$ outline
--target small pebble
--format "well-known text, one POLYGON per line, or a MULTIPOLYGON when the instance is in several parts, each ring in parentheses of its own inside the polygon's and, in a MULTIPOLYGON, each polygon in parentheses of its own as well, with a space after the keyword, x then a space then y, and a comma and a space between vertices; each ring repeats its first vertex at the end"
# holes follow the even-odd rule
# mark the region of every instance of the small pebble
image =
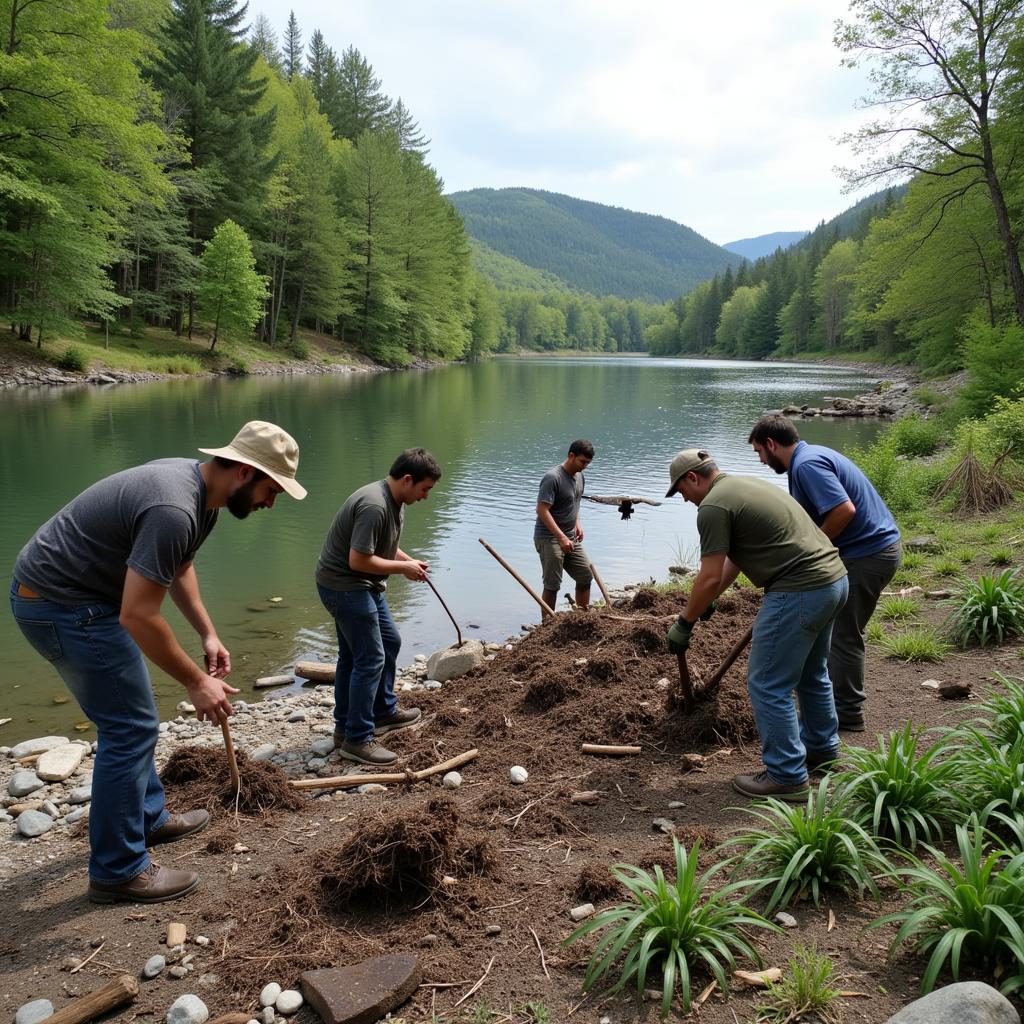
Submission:
POLYGON ((38 810, 28 810, 19 815, 17 819, 17 831, 27 838, 34 838, 42 835, 51 829, 55 821, 50 815, 38 810))
POLYGON ((274 1024, 276 1017, 276 1012, 273 1005, 263 1007, 262 1016, 262 1020, 263 1024, 274 1024))
POLYGON ((511 767, 509 771, 509 778, 511 783, 517 785, 523 784, 528 780, 529 775, 526 769, 517 765, 511 767))
POLYGON ((169 973, 171 977, 179 980, 187 976, 189 972, 187 967, 179 965, 175 965, 170 968, 169 973))
POLYGON ((197 996, 193 994, 185 994, 176 999, 167 1012, 166 1018, 167 1024, 205 1024, 209 1016, 209 1011, 205 1003, 197 996))
POLYGON ((785 928, 790 929, 798 927, 798 922, 794 917, 787 913, 783 912, 779 912, 774 916, 774 921, 785 928))
POLYGON ((462 777, 460 773, 456 771, 452 771, 443 776, 442 782, 444 788, 451 789, 456 789, 460 787, 462 783, 462 777))
POLYGON ((16 1013, 15 1024, 36 1024, 53 1015, 54 1009, 51 1001, 44 999, 36 999, 21 1006, 16 1013))
POLYGON ((266 761, 273 757, 277 752, 277 746, 272 743, 265 743, 256 748, 250 755, 251 760, 266 761))
POLYGON ((282 990, 281 985, 275 982, 270 982, 261 991, 259 997, 260 1004, 264 1007, 273 1006, 282 990))
POLYGON ((437 680, 427 680, 423 685, 424 690, 435 691, 441 689, 443 684, 437 680))
POLYGON ((653 827, 666 834, 673 834, 676 830, 676 826, 674 822, 664 818, 655 818, 652 823, 653 827))
POLYGON ((151 957, 146 963, 143 968, 143 976, 150 979, 157 977, 163 971, 166 966, 166 958, 162 955, 157 954, 151 957))
POLYGON ((436 944, 438 936, 434 934, 426 934, 421 939, 419 944, 423 947, 430 947, 436 944))
POLYGON ((377 794, 386 792, 386 786, 376 783, 368 783, 355 788, 355 792, 358 794, 377 794))
POLYGON ((303 1004, 303 997, 297 990, 285 990, 280 993, 275 1003, 276 1010, 283 1015, 290 1015, 295 1013, 303 1004))
POLYGON ((668 805, 669 809, 682 809, 687 805, 681 801, 672 801, 668 805))
POLYGON ((496 924, 491 924, 486 926, 485 930, 485 934, 489 936, 495 936, 501 934, 502 930, 501 926, 496 924))
POLYGON ((591 903, 587 903, 570 909, 570 916, 574 922, 578 922, 582 921, 591 916, 596 912, 595 906, 591 903))
POLYGON ((50 800, 44 800, 40 809, 50 817, 55 818, 59 816, 59 811, 56 805, 50 800))
POLYGON ((210 938, 204 935, 197 935, 193 941, 198 945, 204 947, 209 946, 211 942, 210 938))
POLYGON ((325 738, 313 741, 310 747, 312 753, 318 757, 327 757, 335 750, 333 738, 325 738))

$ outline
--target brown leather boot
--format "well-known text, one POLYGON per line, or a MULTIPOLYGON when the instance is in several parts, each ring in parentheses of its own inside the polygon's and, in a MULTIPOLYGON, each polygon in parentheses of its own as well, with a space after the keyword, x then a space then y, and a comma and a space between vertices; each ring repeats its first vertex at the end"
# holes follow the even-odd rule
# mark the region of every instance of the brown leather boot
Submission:
POLYGON ((809 789, 807 780, 797 784, 788 785, 777 782, 769 776, 767 770, 752 774, 739 774, 734 777, 733 786, 739 792, 747 796, 757 798, 773 797, 788 802, 802 803, 807 797, 809 789))
POLYGON ((206 810, 199 809, 171 815, 162 826, 148 836, 145 844, 150 847, 166 843, 174 842, 202 831, 209 824, 210 816, 206 810))
POLYGON ((190 893, 198 886, 200 878, 197 872, 166 868, 152 863, 141 874, 127 882, 115 884, 107 884, 90 880, 87 895, 91 902, 107 904, 121 901, 143 903, 158 903, 177 899, 190 893))
POLYGON ((415 707, 403 710, 399 709, 389 717, 375 720, 374 731, 377 735, 406 728, 413 725, 421 719, 422 715, 421 709, 415 707))
POLYGON ((347 740, 338 748, 339 755, 348 760, 371 766, 385 766, 393 764, 398 760, 398 755, 379 744, 375 739, 372 738, 366 742, 361 744, 353 743, 347 740))

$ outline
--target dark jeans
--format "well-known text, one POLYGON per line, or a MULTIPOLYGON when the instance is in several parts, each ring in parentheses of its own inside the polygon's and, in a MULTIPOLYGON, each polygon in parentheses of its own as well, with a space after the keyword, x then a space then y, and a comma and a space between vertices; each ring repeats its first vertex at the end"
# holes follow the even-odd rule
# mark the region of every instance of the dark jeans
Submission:
POLYGON ((901 546, 898 542, 877 554, 844 562, 847 568, 849 581, 849 597, 834 626, 828 666, 833 688, 837 712, 841 720, 856 719, 862 715, 866 698, 864 690, 865 644, 865 630, 877 604, 881 591, 889 584, 900 565, 902 557, 901 546))
POLYGON ((11 588, 11 608, 22 633, 39 654, 53 665, 99 734, 92 786, 94 797, 90 810, 90 878, 101 883, 123 883, 136 877, 150 865, 145 838, 167 821, 163 787, 157 774, 153 757, 159 734, 159 719, 148 671, 139 648, 119 622, 119 608, 108 603, 77 607, 17 596, 17 580, 11 588))
POLYGON ((397 656, 401 646, 401 638, 384 595, 374 590, 338 591, 317 585, 321 601, 334 620, 339 644, 339 653, 335 676, 335 724, 350 743, 362 744, 373 737, 375 720, 389 717, 397 711, 397 701, 394 692, 397 656))

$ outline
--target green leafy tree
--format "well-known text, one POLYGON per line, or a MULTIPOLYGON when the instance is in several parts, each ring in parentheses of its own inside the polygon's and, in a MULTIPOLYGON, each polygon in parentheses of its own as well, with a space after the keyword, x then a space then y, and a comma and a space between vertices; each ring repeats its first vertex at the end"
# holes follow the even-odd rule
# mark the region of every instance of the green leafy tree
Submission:
POLYGON ((720 319, 715 334, 716 350, 724 356, 736 356, 739 352, 739 343, 745 329, 746 324, 755 307, 764 285, 760 285, 756 287, 744 286, 736 288, 731 297, 722 308, 720 319))
POLYGON ((256 272, 251 243, 245 231, 231 220, 225 220, 214 232, 212 239, 206 244, 202 257, 202 272, 198 298, 200 314, 213 323, 210 351, 214 350, 221 333, 230 339, 241 338, 249 334, 262 315, 263 303, 267 296, 266 279, 256 272))
POLYGON ((826 347, 833 350, 843 343, 847 317, 854 288, 858 254, 858 244, 849 238, 835 243, 818 266, 814 279, 813 294, 817 304, 826 347))
MULTIPOLYGON (((862 152, 872 153, 862 170, 851 175, 854 181, 911 174, 942 178, 948 202, 982 189, 991 204, 1003 250, 1004 265, 1018 321, 1024 325, 1024 279, 1017 235, 1006 196, 1008 177, 1016 171, 1011 158, 1001 159, 994 122, 999 110, 1020 111, 1021 76, 1014 51, 1024 34, 1024 6, 1020 0, 851 0, 853 20, 838 26, 835 41, 854 67, 861 58, 872 61, 873 101, 886 108, 886 115, 851 136, 862 152)), ((940 219, 948 206, 944 203, 934 211, 940 219)))

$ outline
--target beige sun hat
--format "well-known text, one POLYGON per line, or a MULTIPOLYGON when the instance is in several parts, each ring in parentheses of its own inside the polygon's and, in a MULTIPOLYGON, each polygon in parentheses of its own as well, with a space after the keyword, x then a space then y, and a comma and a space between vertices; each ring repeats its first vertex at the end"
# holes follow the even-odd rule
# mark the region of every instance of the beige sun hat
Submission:
POLYGON ((678 483, 682 476, 714 460, 705 449, 692 448, 680 451, 674 458, 670 466, 669 472, 671 483, 670 487, 666 493, 666 498, 671 497, 675 494, 678 483))
POLYGON ((250 421, 241 428, 228 446, 214 449, 199 448, 199 452, 237 461, 261 470, 277 483, 294 499, 301 500, 307 496, 307 490, 295 480, 299 457, 299 448, 296 442, 286 431, 272 423, 261 421, 250 421))

